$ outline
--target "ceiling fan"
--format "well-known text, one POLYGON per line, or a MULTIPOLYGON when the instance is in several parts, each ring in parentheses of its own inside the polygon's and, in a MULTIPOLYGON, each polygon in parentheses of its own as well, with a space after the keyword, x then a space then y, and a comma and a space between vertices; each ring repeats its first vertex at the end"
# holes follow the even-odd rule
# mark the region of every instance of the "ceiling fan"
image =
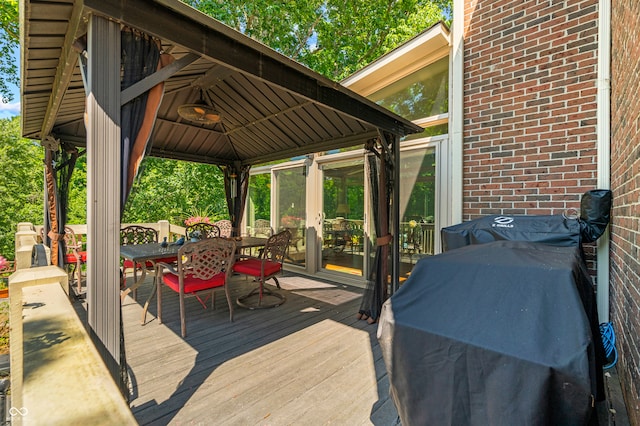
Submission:
POLYGON ((200 95, 200 99, 198 102, 191 104, 185 104, 178 107, 178 114, 185 119, 197 123, 208 125, 217 123, 221 121, 222 117, 221 113, 217 111, 214 107, 205 102, 203 95, 203 91, 201 88, 200 95))

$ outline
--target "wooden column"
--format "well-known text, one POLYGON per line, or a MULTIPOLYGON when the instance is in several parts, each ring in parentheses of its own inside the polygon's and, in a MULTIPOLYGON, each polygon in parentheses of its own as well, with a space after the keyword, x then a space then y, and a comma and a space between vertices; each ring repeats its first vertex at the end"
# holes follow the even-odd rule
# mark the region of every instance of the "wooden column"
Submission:
POLYGON ((101 355, 115 380, 119 383, 121 338, 120 319, 119 274, 120 184, 120 45, 120 25, 92 14, 89 22, 88 31, 87 101, 86 105, 87 147, 87 295, 89 331, 101 355))

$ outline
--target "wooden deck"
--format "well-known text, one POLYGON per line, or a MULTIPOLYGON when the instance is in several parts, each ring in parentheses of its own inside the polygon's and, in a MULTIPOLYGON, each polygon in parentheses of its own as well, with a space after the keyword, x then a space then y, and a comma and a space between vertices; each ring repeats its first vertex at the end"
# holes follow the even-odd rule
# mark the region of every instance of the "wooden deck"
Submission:
MULTIPOLYGON (((139 424, 289 425, 293 424, 396 425, 397 413, 388 393, 388 379, 376 336, 376 327, 356 319, 361 293, 360 289, 286 274, 280 280, 288 301, 281 306, 263 310, 248 310, 235 306, 234 322, 229 322, 228 307, 223 290, 217 293, 215 310, 204 310, 194 298, 187 299, 187 339, 181 338, 177 296, 165 288, 163 295, 163 324, 158 324, 154 297, 146 326, 140 326, 140 316, 150 285, 146 283, 141 287, 136 301, 129 297, 122 303, 127 357, 132 381, 131 409, 139 424)), ((255 284, 235 276, 231 287, 234 298, 250 289, 255 284)))

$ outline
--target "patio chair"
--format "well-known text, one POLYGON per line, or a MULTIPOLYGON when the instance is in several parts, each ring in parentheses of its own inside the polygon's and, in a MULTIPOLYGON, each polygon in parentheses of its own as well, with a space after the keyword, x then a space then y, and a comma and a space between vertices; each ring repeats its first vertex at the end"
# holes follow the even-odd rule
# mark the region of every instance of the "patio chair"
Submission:
POLYGON ((286 300, 284 295, 280 293, 272 291, 264 287, 264 283, 270 279, 274 280, 278 289, 281 288, 276 276, 282 271, 288 248, 291 237, 291 232, 287 229, 269 237, 264 248, 259 257, 245 256, 240 256, 240 260, 236 262, 233 268, 234 272, 252 277, 260 284, 248 294, 237 299, 238 305, 250 309, 275 307, 281 305, 286 300), (276 300, 272 303, 266 303, 264 299, 265 294, 276 300))
POLYGON ((227 238, 231 238, 233 229, 232 222, 228 220, 223 219, 216 222, 215 221, 215 225, 220 229, 220 236, 227 238))
POLYGON ((65 259, 65 268, 69 276, 69 281, 73 284, 73 276, 75 275, 78 296, 81 292, 82 284, 82 265, 86 263, 87 259, 87 254, 86 250, 82 250, 82 242, 76 235, 72 228, 66 226, 65 228, 64 241, 66 249, 65 259))
POLYGON ((186 227, 185 231, 185 235, 188 241, 191 237, 192 233, 196 232, 200 232, 202 238, 206 238, 221 237, 221 230, 217 225, 209 223, 203 222, 198 222, 200 223, 193 224, 186 227))
MULTIPOLYGON (((158 231, 153 228, 136 225, 132 225, 121 229, 120 234, 120 246, 130 245, 156 243, 158 242, 158 231)), ((129 259, 124 259, 122 266, 123 279, 122 284, 126 287, 126 272, 128 269, 132 269, 134 274, 134 282, 137 281, 137 270, 144 268, 151 271, 154 271, 156 262, 172 263, 176 261, 177 257, 169 257, 167 258, 159 259, 156 261, 146 261, 144 265, 139 263, 136 265, 129 259)), ((137 295, 137 290, 133 290, 133 298, 135 299, 137 295)))
POLYGON ((261 237, 269 237, 273 235, 273 231, 270 225, 270 221, 266 219, 256 219, 253 228, 252 232, 252 236, 261 237))
POLYGON ((212 308, 215 308, 215 290, 224 287, 229 309, 230 321, 233 321, 233 306, 228 286, 228 281, 235 259, 236 241, 219 237, 214 237, 195 242, 187 242, 180 248, 177 258, 177 268, 171 264, 160 262, 156 264, 156 280, 158 284, 157 295, 157 309, 158 321, 162 324, 162 291, 165 286, 179 294, 181 329, 182 337, 186 337, 186 324, 185 297, 195 297, 206 310, 206 303, 210 296, 212 300, 212 308), (205 299, 200 296, 204 293, 209 293, 205 299))

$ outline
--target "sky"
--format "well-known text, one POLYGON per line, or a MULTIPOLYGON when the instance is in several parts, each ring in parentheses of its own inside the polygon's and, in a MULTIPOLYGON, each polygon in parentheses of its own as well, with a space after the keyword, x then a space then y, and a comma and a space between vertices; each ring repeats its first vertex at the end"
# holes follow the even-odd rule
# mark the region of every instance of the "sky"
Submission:
MULTIPOLYGON (((20 91, 18 86, 13 85, 9 85, 14 99, 9 103, 4 103, 0 101, 0 118, 9 118, 20 114, 20 91)), ((17 49, 14 55, 14 60, 16 63, 20 63, 20 57, 19 52, 17 49)))

